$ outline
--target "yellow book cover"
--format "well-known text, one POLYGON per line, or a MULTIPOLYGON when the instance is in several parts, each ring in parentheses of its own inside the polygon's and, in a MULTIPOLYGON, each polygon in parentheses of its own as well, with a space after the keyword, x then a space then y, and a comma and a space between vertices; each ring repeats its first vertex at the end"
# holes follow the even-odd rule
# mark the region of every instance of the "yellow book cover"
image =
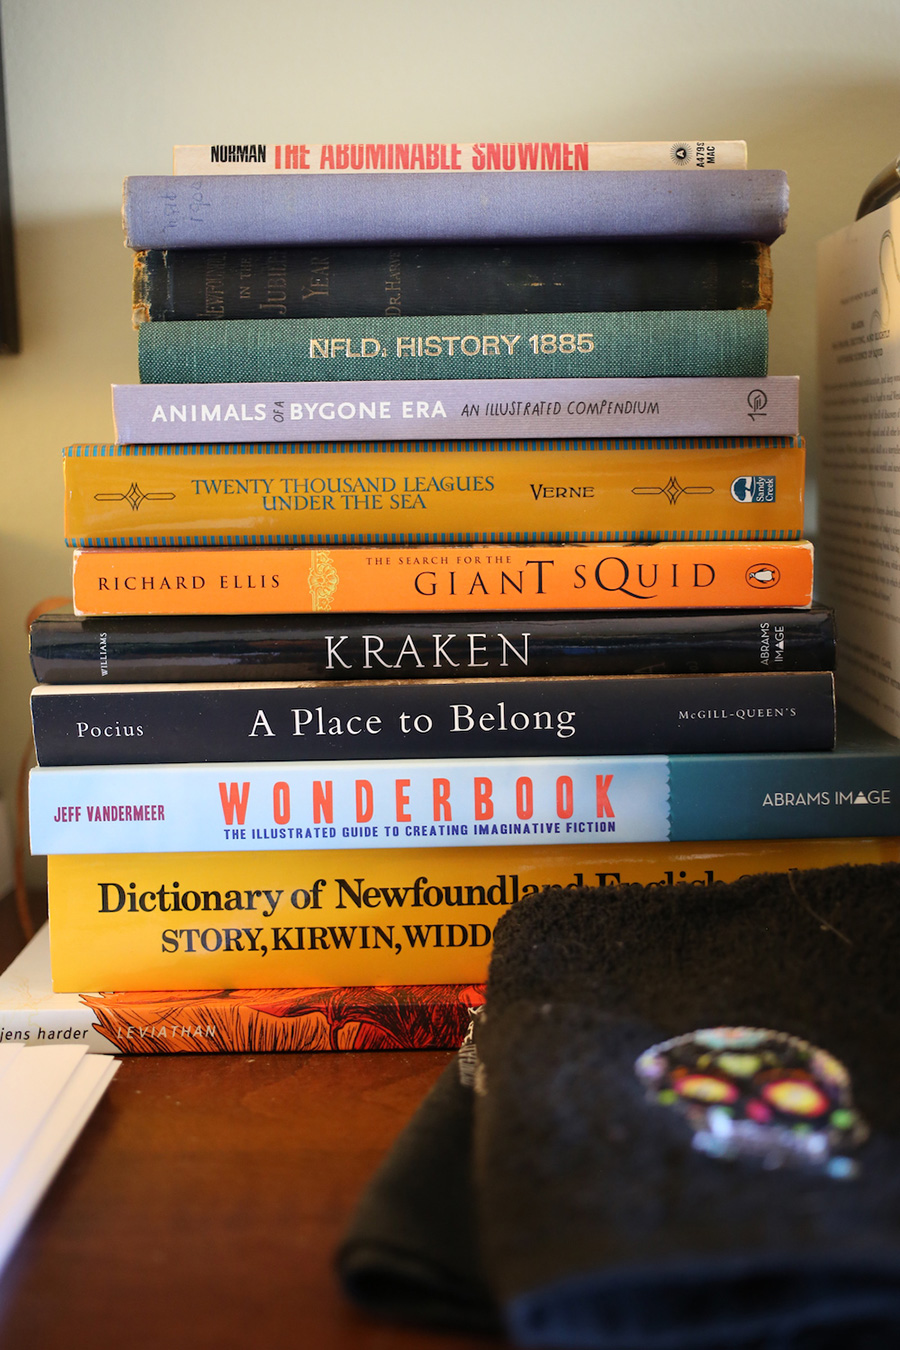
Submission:
POLYGON ((799 539, 803 528, 804 447, 792 437, 710 437, 625 440, 533 440, 185 445, 73 445, 64 454, 66 543, 86 547, 395 543, 595 542, 604 540, 799 539))
POLYGON ((486 976, 494 926, 509 906, 547 886, 607 886, 621 883, 710 885, 749 873, 900 859, 900 842, 893 837, 619 845, 599 849, 589 844, 563 846, 293 852, 51 856, 48 861, 52 975, 56 992, 91 990, 180 990, 481 982, 486 976))
POLYGON ((783 542, 692 542, 492 545, 362 546, 313 549, 289 547, 127 548, 75 549, 73 561, 74 612, 85 615, 144 614, 218 614, 479 611, 809 607, 812 596, 813 546, 806 540, 783 542))

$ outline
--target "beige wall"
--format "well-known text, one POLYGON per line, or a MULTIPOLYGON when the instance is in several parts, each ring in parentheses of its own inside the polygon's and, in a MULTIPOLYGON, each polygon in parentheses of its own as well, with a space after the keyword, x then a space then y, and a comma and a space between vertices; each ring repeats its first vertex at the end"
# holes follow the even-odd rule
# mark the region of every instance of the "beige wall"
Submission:
POLYGON ((784 167, 792 184, 791 228, 775 250, 776 301, 772 329, 772 373, 802 375, 804 430, 814 430, 813 375, 814 243, 852 217, 861 188, 900 146, 900 2, 893 0, 518 0, 263 0, 1 0, 23 339, 22 355, 0 359, 0 444, 4 486, 0 502, 0 789, 9 794, 28 735, 25 615, 40 598, 68 590, 69 560, 63 547, 60 448, 71 441, 105 441, 111 437, 109 384, 136 379, 135 340, 129 316, 130 269, 119 226, 120 184, 125 173, 167 173, 172 143, 261 141, 744 138, 754 167, 784 167))

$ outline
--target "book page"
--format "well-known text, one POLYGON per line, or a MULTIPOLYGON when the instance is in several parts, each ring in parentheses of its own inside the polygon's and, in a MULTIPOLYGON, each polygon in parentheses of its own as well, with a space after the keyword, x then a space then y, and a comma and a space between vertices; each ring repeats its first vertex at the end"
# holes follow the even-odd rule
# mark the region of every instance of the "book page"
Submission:
POLYGON ((835 606, 839 636, 838 695, 894 736, 900 731, 900 375, 900 202, 890 204, 819 243, 819 394, 821 429, 819 456, 820 529, 817 554, 817 580, 821 599, 835 606))

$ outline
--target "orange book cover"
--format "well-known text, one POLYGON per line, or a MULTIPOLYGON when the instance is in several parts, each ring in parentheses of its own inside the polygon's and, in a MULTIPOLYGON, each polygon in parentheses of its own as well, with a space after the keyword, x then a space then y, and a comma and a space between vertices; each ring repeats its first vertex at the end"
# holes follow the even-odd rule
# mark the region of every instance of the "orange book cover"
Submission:
POLYGON ((440 984, 287 988, 58 993, 51 988, 49 926, 45 923, 0 977, 0 1034, 5 1041, 27 1046, 75 1044, 94 1054, 197 1054, 399 1049, 457 1049, 470 1025, 470 1011, 485 1002, 483 985, 440 984))
POLYGON ((156 991, 81 995, 114 1052, 135 1054, 299 1051, 457 1049, 469 1027, 470 1011, 485 1002, 483 984, 336 986, 304 988, 183 992, 156 991))
POLYGON ((492 611, 565 609, 807 607, 812 599, 813 548, 807 540, 789 542, 536 544, 506 545, 355 546, 315 549, 286 547, 254 548, 78 549, 73 555, 74 610, 83 615, 145 614, 492 611))
POLYGON ((798 539, 803 529, 804 448, 791 437, 701 437, 661 439, 561 439, 192 445, 73 445, 63 452, 66 543, 84 547, 253 545, 537 541, 798 539))

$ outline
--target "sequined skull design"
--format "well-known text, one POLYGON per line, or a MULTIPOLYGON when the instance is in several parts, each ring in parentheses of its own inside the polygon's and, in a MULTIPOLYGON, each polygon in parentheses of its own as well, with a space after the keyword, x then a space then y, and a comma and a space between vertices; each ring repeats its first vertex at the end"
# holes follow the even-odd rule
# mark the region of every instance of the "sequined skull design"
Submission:
POLYGON ((850 1076, 844 1065, 829 1053, 797 1037, 766 1029, 739 1027, 703 1029, 650 1047, 636 1061, 635 1070, 651 1101, 674 1108, 686 1117, 694 1132, 693 1147, 715 1159, 753 1159, 768 1169, 799 1165, 817 1168, 838 1179, 856 1176, 859 1164, 848 1155, 867 1139, 868 1127, 853 1104, 850 1076))

